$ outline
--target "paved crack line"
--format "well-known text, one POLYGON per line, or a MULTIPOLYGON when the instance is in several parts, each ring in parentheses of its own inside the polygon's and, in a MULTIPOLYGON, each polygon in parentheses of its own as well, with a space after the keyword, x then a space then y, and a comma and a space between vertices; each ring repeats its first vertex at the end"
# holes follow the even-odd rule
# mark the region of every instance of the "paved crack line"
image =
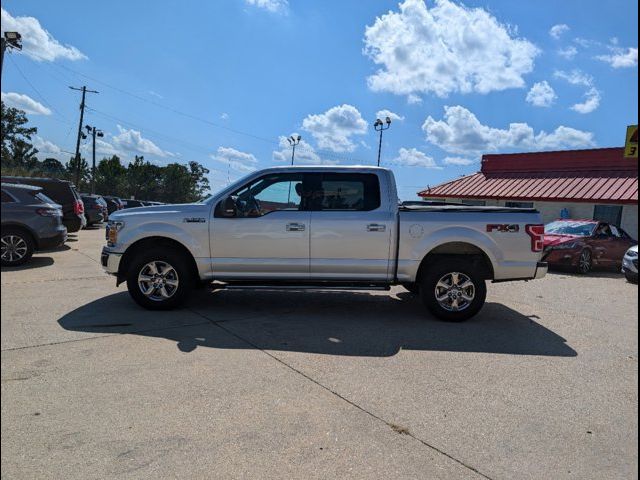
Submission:
MULTIPOLYGON (((214 320, 212 320, 205 315, 188 308, 193 313, 207 320, 213 325, 265 354, 289 369, 305 378, 313 383, 366 414, 393 429, 395 424, 386 420, 344 396, 281 359, 275 355, 270 353, 264 349, 234 332, 225 326, 214 320)), ((474 467, 420 438, 409 431, 404 434, 412 438, 432 450, 448 458, 459 465, 475 473, 481 477, 488 480, 493 480, 489 476, 481 472, 474 467)))

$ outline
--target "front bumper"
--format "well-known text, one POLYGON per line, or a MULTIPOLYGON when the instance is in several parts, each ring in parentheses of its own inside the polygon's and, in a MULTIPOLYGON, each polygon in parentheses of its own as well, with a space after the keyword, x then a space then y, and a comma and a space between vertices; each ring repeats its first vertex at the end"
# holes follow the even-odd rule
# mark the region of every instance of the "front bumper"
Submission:
POLYGON ((103 247, 101 254, 101 264, 106 273, 113 275, 117 275, 118 274, 120 262, 122 257, 122 253, 117 253, 110 251, 107 247, 103 247))
POLYGON ((638 273, 638 257, 629 257, 625 255, 623 258, 622 267, 623 273, 631 273, 637 275, 638 273))

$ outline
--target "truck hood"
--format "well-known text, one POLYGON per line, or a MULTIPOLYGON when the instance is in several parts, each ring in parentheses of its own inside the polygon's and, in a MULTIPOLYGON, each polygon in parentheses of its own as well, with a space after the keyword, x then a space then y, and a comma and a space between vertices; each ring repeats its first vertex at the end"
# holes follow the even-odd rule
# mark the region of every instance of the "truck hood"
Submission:
POLYGON ((190 204, 173 204, 131 208, 118 211, 109 215, 109 220, 136 220, 145 221, 154 218, 172 218, 181 216, 186 217, 192 215, 200 215, 208 211, 208 205, 201 203, 192 203, 190 204))

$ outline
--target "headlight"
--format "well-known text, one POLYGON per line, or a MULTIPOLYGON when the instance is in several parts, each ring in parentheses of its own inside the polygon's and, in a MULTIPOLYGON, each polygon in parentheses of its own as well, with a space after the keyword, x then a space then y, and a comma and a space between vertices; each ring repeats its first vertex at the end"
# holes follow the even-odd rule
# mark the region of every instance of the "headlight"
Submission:
POLYGON ((563 243, 550 247, 553 249, 573 249, 577 247, 578 247, 579 244, 576 242, 566 242, 568 243, 563 243))
POLYGON ((114 246, 117 242, 118 232, 124 228, 125 224, 123 221, 108 221, 106 228, 106 238, 108 246, 114 246))
POLYGON ((638 252, 633 250, 628 250, 626 255, 631 258, 635 258, 638 257, 638 252))

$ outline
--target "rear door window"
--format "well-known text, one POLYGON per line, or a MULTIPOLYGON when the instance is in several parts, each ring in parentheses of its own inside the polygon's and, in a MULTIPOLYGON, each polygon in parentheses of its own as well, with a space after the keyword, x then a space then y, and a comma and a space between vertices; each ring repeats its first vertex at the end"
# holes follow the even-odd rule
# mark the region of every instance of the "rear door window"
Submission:
POLYGON ((307 189, 311 194, 310 209, 314 211, 369 211, 377 209, 380 205, 380 189, 378 177, 374 174, 348 173, 324 173, 308 175, 307 189))
POLYGON ((14 199, 8 193, 3 190, 1 192, 1 202, 4 203, 9 203, 14 202, 14 199))

